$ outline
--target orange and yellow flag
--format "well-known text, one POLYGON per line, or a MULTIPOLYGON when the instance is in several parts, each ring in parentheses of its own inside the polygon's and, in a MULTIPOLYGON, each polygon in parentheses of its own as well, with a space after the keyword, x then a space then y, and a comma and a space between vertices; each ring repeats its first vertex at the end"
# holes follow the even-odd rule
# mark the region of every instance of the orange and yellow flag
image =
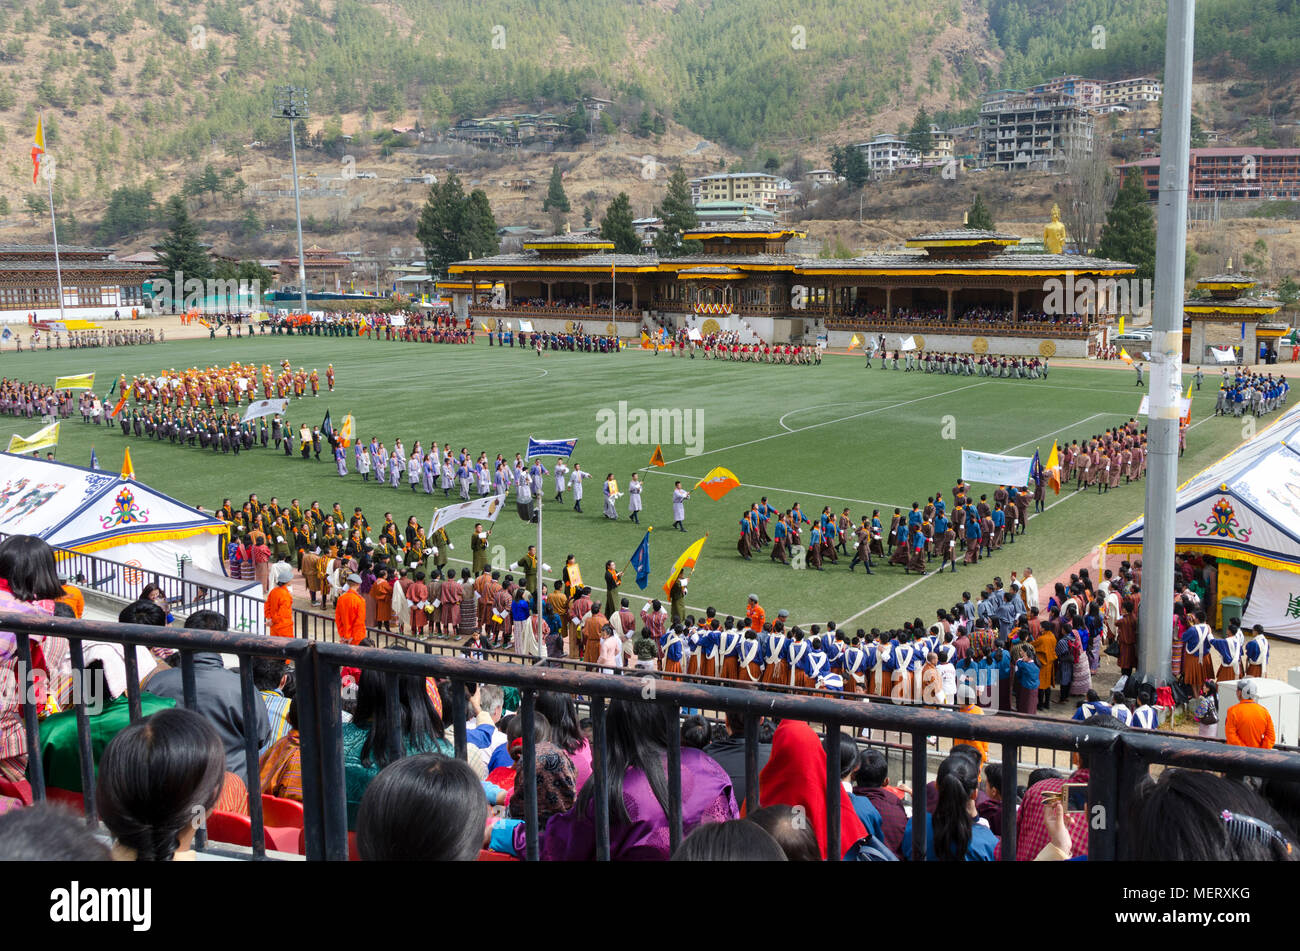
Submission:
POLYGON ((31 154, 33 162, 33 183, 35 184, 38 180, 40 169, 40 164, 45 153, 45 141, 43 131, 43 118, 39 115, 34 138, 31 154))
POLYGON ((648 465, 659 467, 665 466, 665 462, 662 453, 660 445, 657 445, 648 465))
POLYGON ((707 534, 686 549, 675 562, 669 577, 663 588, 665 596, 671 597, 671 588, 683 570, 693 569, 700 554, 703 546, 709 536, 707 534))
POLYGON ((120 478, 124 480, 129 479, 135 479, 135 475, 128 446, 125 451, 123 466, 121 471, 120 478))
POLYGON ((1049 456, 1046 467, 1048 478, 1048 482, 1051 486, 1055 494, 1059 495, 1061 483, 1060 462, 1057 443, 1054 441, 1053 447, 1049 456))
POLYGON ((355 419, 351 414, 345 415, 337 435, 343 448, 348 448, 353 440, 355 440, 355 419))
POLYGON ((1133 364, 1133 360, 1131 356, 1127 354, 1125 349, 1121 348, 1119 356, 1120 356, 1120 359, 1130 366, 1134 365, 1133 364))
POLYGON ((719 500, 732 490, 740 485, 738 477, 729 470, 723 467, 717 467, 705 476, 695 487, 702 488, 706 495, 715 501, 719 500))

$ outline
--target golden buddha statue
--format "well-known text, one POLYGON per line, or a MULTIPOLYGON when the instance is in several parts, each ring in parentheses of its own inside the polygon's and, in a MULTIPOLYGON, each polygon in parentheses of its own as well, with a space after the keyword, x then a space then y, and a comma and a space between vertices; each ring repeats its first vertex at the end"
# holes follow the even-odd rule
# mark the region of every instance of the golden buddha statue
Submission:
POLYGON ((1060 212, 1059 205, 1054 204, 1051 210, 1052 221, 1045 226, 1043 236, 1043 241, 1046 252, 1052 254, 1063 254, 1066 240, 1066 229, 1060 219, 1060 212))

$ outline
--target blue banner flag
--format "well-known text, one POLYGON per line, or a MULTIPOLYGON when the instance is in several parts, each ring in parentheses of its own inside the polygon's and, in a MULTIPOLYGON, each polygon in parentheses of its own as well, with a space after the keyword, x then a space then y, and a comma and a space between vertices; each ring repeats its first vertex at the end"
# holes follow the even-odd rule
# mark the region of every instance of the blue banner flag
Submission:
POLYGON ((321 434, 328 440, 334 435, 333 426, 328 408, 320 427, 321 434))
POLYGON ((1037 484, 1043 484, 1043 469, 1040 458, 1039 451, 1036 449, 1031 465, 1031 476, 1037 484))
POLYGON ((651 532, 647 531, 630 558, 630 563, 635 571, 635 579, 639 589, 645 590, 650 573, 648 543, 651 532))
POLYGON ((90 468, 93 470, 97 470, 100 468, 98 462, 96 454, 94 448, 92 447, 90 462, 90 468))
POLYGON ((571 456, 576 445, 576 439, 558 440, 539 440, 529 437, 526 458, 530 459, 547 456, 566 457, 571 456))

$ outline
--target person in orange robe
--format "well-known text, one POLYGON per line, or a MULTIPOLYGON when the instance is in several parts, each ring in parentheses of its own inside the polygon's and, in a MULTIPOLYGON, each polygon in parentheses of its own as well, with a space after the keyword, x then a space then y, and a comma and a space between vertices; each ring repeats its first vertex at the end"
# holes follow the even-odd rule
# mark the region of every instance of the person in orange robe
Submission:
POLYGON ((348 574, 344 591, 337 600, 335 611, 335 624, 340 640, 353 645, 357 644, 366 637, 365 618, 365 600, 355 589, 361 582, 360 574, 348 574))
POLYGON ((290 637, 294 636, 292 609, 292 596, 289 586, 292 576, 292 567, 284 562, 277 562, 272 569, 275 584, 266 598, 264 612, 271 636, 290 637))
POLYGON ((388 576, 388 569, 380 568, 377 573, 377 578, 371 588, 370 595, 374 598, 376 626, 386 631, 390 629, 390 625, 392 618, 392 602, 393 586, 388 576))

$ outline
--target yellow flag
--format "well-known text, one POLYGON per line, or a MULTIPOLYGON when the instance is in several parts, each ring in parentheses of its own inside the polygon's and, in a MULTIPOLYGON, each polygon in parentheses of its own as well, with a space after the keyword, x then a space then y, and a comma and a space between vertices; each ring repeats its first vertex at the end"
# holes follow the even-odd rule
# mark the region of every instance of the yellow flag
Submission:
POLYGON ((663 586, 665 596, 669 596, 673 584, 683 570, 694 567, 704 544, 708 537, 707 534, 686 549, 675 562, 667 582, 663 586))
POLYGON ((123 480, 136 478, 129 451, 129 446, 125 451, 124 461, 120 476, 123 480))
POLYGON ((707 474, 703 479, 696 483, 695 488, 701 488, 713 501, 718 501, 730 491, 740 485, 738 477, 729 470, 723 467, 716 467, 707 474))
POLYGON ((347 449, 355 438, 355 421, 353 415, 349 414, 344 417, 339 431, 337 435, 343 447, 347 449))
POLYGON ((1125 319, 1124 315, 1120 315, 1118 319, 1118 332, 1120 335, 1124 334, 1124 325, 1125 319))
POLYGON ((94 385, 95 372, 90 373, 63 377, 57 377, 54 383, 55 389, 93 389, 94 385))
POLYGON ((1134 365, 1133 364, 1133 360, 1130 355, 1128 355, 1125 349, 1121 348, 1120 353, 1120 359, 1130 366, 1134 365))
POLYGON ((1055 494, 1059 494, 1061 482, 1060 473, 1060 462, 1058 451, 1057 443, 1054 439, 1054 443, 1047 464, 1046 469, 1048 477, 1048 482, 1053 489, 1055 494))
POLYGON ((43 131, 43 117, 38 115, 38 121, 34 137, 31 155, 33 163, 33 185, 38 181, 40 169, 40 165, 45 153, 45 141, 43 131))
POLYGON ((857 348, 860 344, 860 340, 857 334, 854 334, 852 337, 849 345, 850 349, 857 348))
POLYGON ((33 452, 58 445, 60 423, 56 422, 39 430, 31 436, 24 438, 16 434, 12 435, 6 451, 10 453, 20 453, 33 452))

